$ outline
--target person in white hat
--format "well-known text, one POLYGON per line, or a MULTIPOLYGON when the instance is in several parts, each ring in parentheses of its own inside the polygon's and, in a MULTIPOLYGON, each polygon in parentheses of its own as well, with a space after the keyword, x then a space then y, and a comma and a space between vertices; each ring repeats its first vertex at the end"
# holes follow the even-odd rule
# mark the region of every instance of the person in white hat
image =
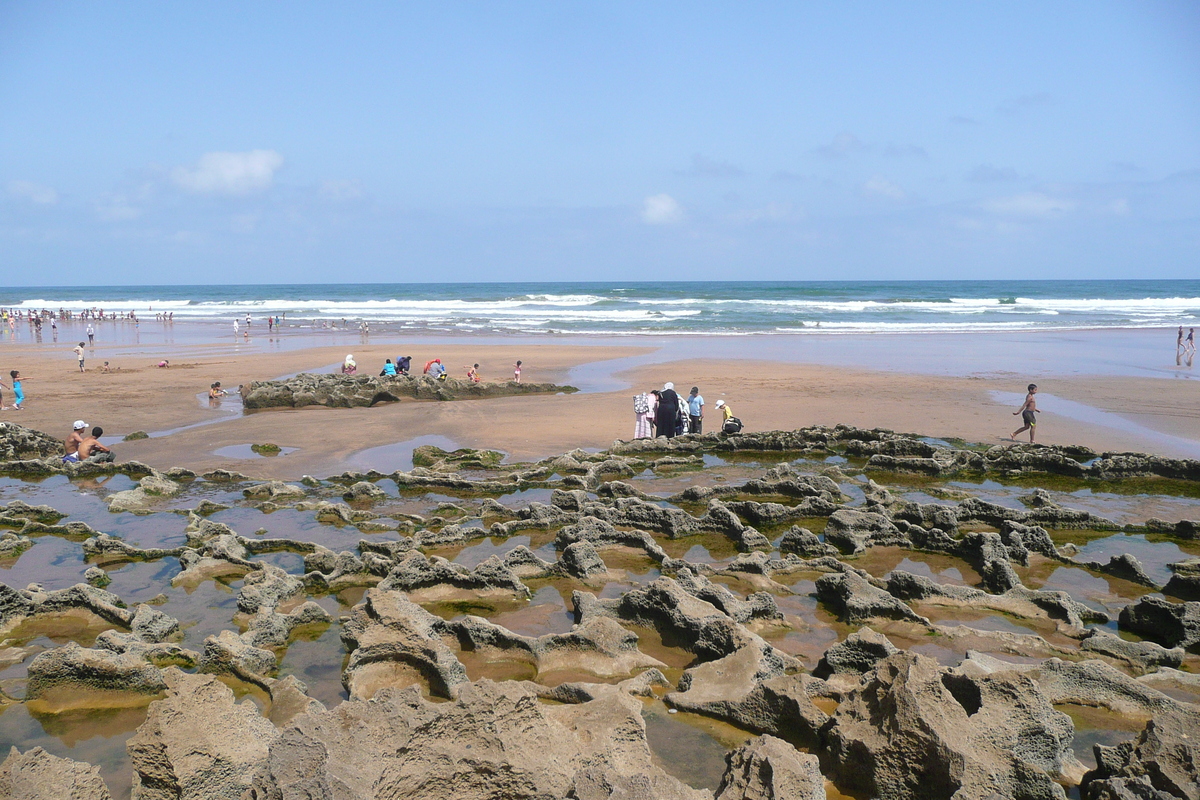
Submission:
POLYGON ((80 444, 83 442, 88 424, 82 420, 76 420, 73 425, 72 433, 68 436, 64 442, 65 451, 62 460, 65 463, 77 463, 79 460, 78 452, 80 444))
POLYGON ((731 409, 724 400, 718 400, 715 405, 716 409, 720 410, 722 414, 722 421, 724 422, 729 420, 734 415, 731 409))

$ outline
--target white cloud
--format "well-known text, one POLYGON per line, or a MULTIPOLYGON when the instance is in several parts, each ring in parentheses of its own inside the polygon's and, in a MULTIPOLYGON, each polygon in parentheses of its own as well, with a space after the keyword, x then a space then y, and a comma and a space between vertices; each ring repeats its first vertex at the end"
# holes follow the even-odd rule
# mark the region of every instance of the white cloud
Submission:
POLYGON ((727 161, 717 161, 698 153, 693 155, 691 169, 678 171, 677 174, 695 177, 733 178, 745 176, 745 170, 727 161))
POLYGON ((247 152, 214 152, 203 155, 194 168, 179 167, 173 171, 172 177, 176 184, 190 192, 209 194, 247 194, 269 189, 273 182, 274 174, 282 167, 284 160, 280 154, 271 150, 256 150, 247 152))
POLYGON ((787 203, 768 203, 766 207, 740 210, 728 216, 729 220, 735 223, 776 222, 788 219, 794 216, 804 217, 803 208, 794 213, 792 205, 787 203))
POLYGON ((815 152, 827 158, 839 158, 870 149, 856 136, 846 130, 837 134, 831 143, 815 147, 815 152))
POLYGON ((346 201, 361 198, 364 193, 361 182, 353 180, 329 180, 322 182, 320 188, 320 194, 327 199, 335 201, 346 201))
POLYGON ((1018 175, 1015 169, 1011 167, 1004 167, 998 168, 990 164, 981 164, 967 174, 966 179, 973 182, 999 182, 1016 180, 1018 175))
POLYGON ((57 203, 59 199, 58 193, 52 188, 24 180, 13 180, 8 183, 8 190, 11 195, 22 198, 39 205, 51 205, 57 203))
POLYGON ((1106 209, 1109 213, 1120 216, 1124 216, 1130 214, 1130 205, 1127 199, 1123 198, 1113 199, 1107 206, 1106 209))
POLYGON ((108 195, 96 204, 96 212, 100 219, 107 221, 127 221, 135 219, 141 216, 142 210, 130 204, 127 198, 123 195, 108 195))
POLYGON ((683 210, 679 203, 667 193, 645 197, 642 215, 642 219, 646 224, 658 225, 675 224, 681 222, 684 216, 683 210))
POLYGON ((895 200, 905 200, 906 194, 899 186, 880 175, 875 175, 863 184, 862 189, 863 193, 868 196, 874 196, 887 198, 895 200))
POLYGON ((1032 218, 1050 218, 1071 211, 1075 208, 1075 202, 1054 197, 1038 192, 1030 192, 1011 196, 992 199, 983 203, 981 207, 992 213, 1005 216, 1032 218))

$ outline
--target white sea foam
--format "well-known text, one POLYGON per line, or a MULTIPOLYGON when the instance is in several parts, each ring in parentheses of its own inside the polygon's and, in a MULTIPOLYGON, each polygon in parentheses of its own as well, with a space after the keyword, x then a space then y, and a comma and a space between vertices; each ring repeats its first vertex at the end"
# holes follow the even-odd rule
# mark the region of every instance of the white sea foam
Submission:
POLYGON ((283 314, 292 324, 332 319, 401 326, 406 330, 472 330, 624 334, 741 335, 756 333, 946 332, 1113 327, 1151 327, 1193 323, 1200 313, 1200 296, 1103 298, 1089 297, 961 296, 958 291, 941 300, 920 296, 928 290, 914 284, 912 298, 903 298, 904 286, 893 290, 902 295, 892 299, 850 284, 827 291, 824 296, 805 290, 804 296, 787 296, 788 290, 766 289, 756 298, 753 286, 735 285, 728 296, 700 297, 695 289, 681 286, 691 297, 670 296, 669 288, 657 287, 652 291, 665 297, 648 297, 642 289, 564 292, 506 292, 479 285, 477 297, 464 297, 462 287, 450 287, 441 298, 436 289, 412 288, 413 296, 370 295, 370 286, 356 299, 353 290, 322 298, 320 286, 306 299, 249 298, 250 291, 240 291, 242 299, 220 299, 221 289, 197 290, 197 299, 134 299, 111 292, 106 299, 67 300, 48 295, 11 306, 26 311, 64 308, 74 312, 95 308, 118 313, 134 311, 145 320, 157 312, 171 312, 177 320, 227 321, 250 314, 255 319, 283 314))

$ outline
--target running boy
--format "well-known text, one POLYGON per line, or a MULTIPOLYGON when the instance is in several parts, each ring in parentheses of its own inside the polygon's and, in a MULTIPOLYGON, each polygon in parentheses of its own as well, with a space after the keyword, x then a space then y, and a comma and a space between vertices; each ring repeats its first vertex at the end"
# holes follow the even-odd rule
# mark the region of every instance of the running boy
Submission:
POLYGON ((1037 384, 1029 384, 1027 388, 1028 393, 1020 409, 1012 414, 1014 415, 1021 414, 1024 425, 1009 437, 1014 440, 1016 436, 1029 429, 1030 443, 1034 443, 1036 430, 1036 413, 1041 413, 1036 407, 1035 396, 1038 390, 1037 384))

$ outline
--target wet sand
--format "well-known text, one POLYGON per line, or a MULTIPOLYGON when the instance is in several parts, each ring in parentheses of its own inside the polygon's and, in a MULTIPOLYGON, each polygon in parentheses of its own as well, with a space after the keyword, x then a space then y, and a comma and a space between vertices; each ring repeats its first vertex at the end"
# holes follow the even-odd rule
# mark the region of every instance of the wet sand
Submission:
MULTIPOLYGON (((678 354, 703 351, 701 342, 672 341, 669 346, 631 341, 627 345, 498 343, 475 344, 459 339, 438 342, 347 344, 348 332, 199 343, 103 344, 89 351, 88 372, 80 375, 63 336, 58 344, 4 343, 4 370, 19 368, 26 377, 26 410, 0 413, 1 418, 65 436, 75 418, 103 427, 109 436, 145 430, 155 438, 115 445, 120 459, 137 459, 157 467, 222 468, 279 478, 330 474, 355 465, 356 453, 436 435, 446 444, 500 449, 515 459, 537 458, 577 448, 603 448, 633 435, 632 387, 649 390, 670 379, 683 395, 691 385, 700 385, 711 426, 716 421, 715 402, 724 398, 751 431, 840 424, 887 428, 937 437, 1001 443, 1020 424, 1013 414, 1029 377, 1008 372, 953 375, 802 363, 803 353, 781 353, 778 342, 743 340, 741 352, 723 345, 719 358, 674 358, 678 354), (375 374, 385 358, 412 354, 415 366, 437 356, 457 375, 477 361, 484 379, 508 379, 515 359, 524 361, 524 381, 575 383, 586 391, 576 395, 518 397, 438 403, 407 401, 366 409, 278 409, 242 414, 234 401, 212 409, 197 397, 216 379, 232 390, 239 384, 303 371, 332 372, 348 351, 353 352, 362 373, 375 374), (229 456, 267 442, 297 451, 271 458, 229 456), (107 358, 119 370, 104 374, 98 367, 107 358), (162 358, 171 359, 171 369, 153 367, 162 358), (757 350, 773 358, 749 360, 757 350)), ((1200 457, 1200 394, 1191 380, 1118 374, 1074 374, 1064 378, 1040 377, 1039 442, 1083 445, 1099 450, 1134 450, 1180 457, 1200 457)), ((874 358, 886 363, 910 361, 902 337, 876 337, 874 358)), ((404 467, 402 448, 374 452, 380 469, 404 467)))

